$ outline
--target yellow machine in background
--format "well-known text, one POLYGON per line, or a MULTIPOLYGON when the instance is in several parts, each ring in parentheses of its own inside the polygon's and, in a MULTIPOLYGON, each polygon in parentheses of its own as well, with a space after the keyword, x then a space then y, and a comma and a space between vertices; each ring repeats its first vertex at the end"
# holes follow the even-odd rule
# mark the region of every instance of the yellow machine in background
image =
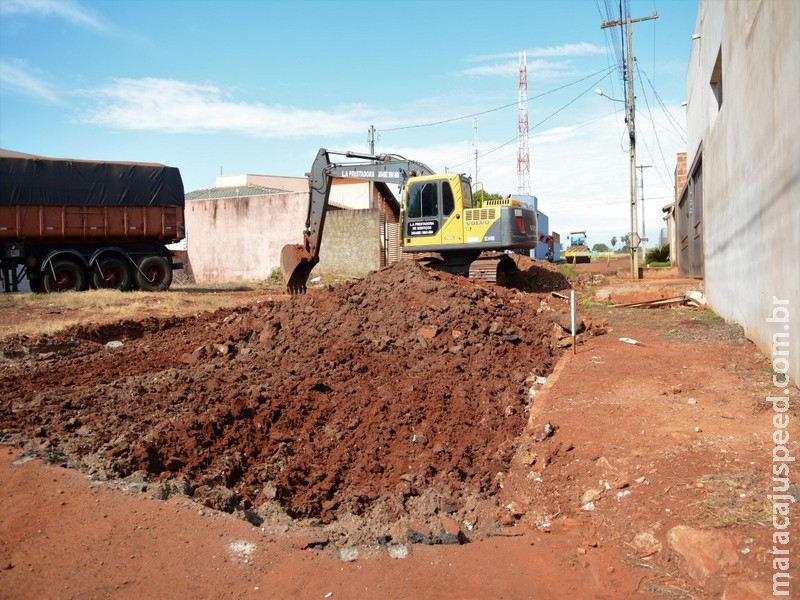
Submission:
POLYGON ((569 233, 569 245, 564 254, 566 260, 570 263, 589 263, 591 260, 591 253, 586 241, 586 231, 574 231, 569 233))
MULTIPOLYGON (((320 149, 309 176, 309 209, 302 244, 284 246, 281 255, 281 264, 287 285, 292 293, 304 293, 309 274, 319 260, 319 251, 330 192, 332 179, 343 178, 401 184, 400 244, 403 252, 432 253, 437 257, 437 267, 450 272, 468 274, 471 266, 483 252, 536 248, 538 241, 536 213, 529 207, 515 200, 494 200, 477 207, 473 199, 470 179, 461 173, 435 174, 424 164, 395 155, 372 155, 334 152, 320 149), (366 163, 330 163, 330 153, 370 161, 366 163)), ((493 258, 498 269, 503 257, 493 258)), ((484 274, 488 270, 484 264, 480 270, 484 274)))

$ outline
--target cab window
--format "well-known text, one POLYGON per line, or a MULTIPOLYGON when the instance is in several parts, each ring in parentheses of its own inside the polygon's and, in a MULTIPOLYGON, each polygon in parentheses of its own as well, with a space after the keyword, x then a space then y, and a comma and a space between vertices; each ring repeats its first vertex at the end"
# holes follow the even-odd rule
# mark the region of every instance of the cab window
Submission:
POLYGON ((418 184, 412 184, 408 190, 408 196, 406 210, 409 218, 421 218, 421 186, 418 184))
POLYGON ((462 202, 464 208, 473 208, 473 201, 471 188, 469 182, 463 179, 461 180, 462 202))
POLYGON ((423 185, 421 192, 422 208, 422 217, 432 217, 438 215, 438 205, 437 182, 428 182, 423 185))
POLYGON ((455 203, 451 186, 449 181, 442 181, 442 214, 446 216, 450 215, 453 211, 455 207, 455 203))

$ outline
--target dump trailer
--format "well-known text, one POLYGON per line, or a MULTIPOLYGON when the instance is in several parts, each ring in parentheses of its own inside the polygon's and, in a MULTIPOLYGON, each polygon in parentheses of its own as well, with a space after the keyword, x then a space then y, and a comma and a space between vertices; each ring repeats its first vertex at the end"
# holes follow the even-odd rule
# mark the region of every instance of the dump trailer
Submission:
POLYGON ((538 238, 536 213, 527 205, 512 199, 482 202, 473 198, 470 179, 466 175, 455 173, 436 174, 423 163, 392 154, 375 155, 350 152, 336 152, 324 149, 319 150, 309 175, 308 214, 302 244, 289 244, 282 249, 280 264, 290 293, 304 293, 311 270, 318 262, 332 180, 338 178, 364 180, 398 184, 401 190, 400 245, 403 252, 432 255, 432 267, 493 281, 506 270, 516 269, 516 264, 503 252, 507 250, 528 250, 537 246, 538 238), (367 162, 331 162, 330 154, 367 162))
POLYGON ((16 291, 25 277, 34 292, 79 291, 92 287, 125 290, 136 288, 148 291, 161 291, 170 288, 174 268, 179 268, 166 245, 184 238, 184 189, 179 169, 158 164, 96 161, 50 158, 0 150, 0 268, 4 292, 16 291))

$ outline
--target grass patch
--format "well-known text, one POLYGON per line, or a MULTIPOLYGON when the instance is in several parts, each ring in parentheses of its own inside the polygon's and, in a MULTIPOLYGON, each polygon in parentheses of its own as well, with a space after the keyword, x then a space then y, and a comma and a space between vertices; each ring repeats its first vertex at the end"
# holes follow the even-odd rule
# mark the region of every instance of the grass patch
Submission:
POLYGON ((558 272, 572 283, 576 283, 579 278, 579 274, 576 269, 572 266, 568 264, 559 264, 558 268, 558 272))
POLYGON ((674 561, 667 563, 639 558, 635 552, 630 554, 622 561, 625 565, 649 570, 650 574, 643 578, 637 591, 646 592, 671 600, 688 600, 700 597, 700 590, 693 586, 690 581, 685 580, 679 572, 674 561))
POLYGON ((652 267, 656 268, 663 267, 670 267, 672 264, 668 261, 653 261, 653 262, 646 263, 648 267, 652 267))
POLYGON ((680 585, 681 581, 676 578, 657 577, 644 582, 640 589, 645 592, 649 592, 663 598, 674 600, 688 600, 696 597, 696 590, 688 589, 680 585))
POLYGON ((693 505, 700 510, 698 517, 707 525, 719 528, 738 526, 751 527, 766 527, 772 520, 772 505, 765 495, 758 493, 756 486, 758 479, 754 473, 744 470, 736 470, 731 472, 706 475, 697 480, 706 494, 705 498, 693 505))
POLYGON ((698 309, 691 317, 692 321, 693 320, 699 321, 710 324, 720 324, 725 321, 717 314, 708 308, 698 309))
POLYGON ((284 285, 283 273, 281 269, 276 267, 270 273, 267 281, 270 285, 279 286, 284 285))
POLYGON ((163 318, 174 316, 186 316, 218 309, 250 304, 254 301, 253 294, 234 293, 225 289, 201 289, 194 285, 178 287, 167 292, 121 292, 114 290, 90 290, 82 292, 68 292, 56 294, 0 294, 0 310, 4 314, 0 324, 0 339, 21 335, 51 335, 80 324, 101 324, 130 319, 138 320, 153 316, 163 318))
POLYGON ((579 302, 580 306, 584 308, 588 308, 595 304, 594 299, 595 294, 597 290, 591 286, 585 289, 581 295, 579 302))
POLYGON ((783 384, 785 385, 789 378, 787 374, 776 371, 771 365, 770 367, 764 370, 768 373, 769 382, 772 383, 783 384))

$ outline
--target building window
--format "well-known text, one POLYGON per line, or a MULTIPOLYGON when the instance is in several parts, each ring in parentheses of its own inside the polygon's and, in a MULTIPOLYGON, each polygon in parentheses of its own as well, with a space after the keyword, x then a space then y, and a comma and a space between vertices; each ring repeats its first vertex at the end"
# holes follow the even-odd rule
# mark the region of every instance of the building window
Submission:
POLYGON ((717 103, 717 109, 720 110, 723 100, 723 87, 722 64, 722 51, 720 46, 710 80, 711 88, 717 103))

